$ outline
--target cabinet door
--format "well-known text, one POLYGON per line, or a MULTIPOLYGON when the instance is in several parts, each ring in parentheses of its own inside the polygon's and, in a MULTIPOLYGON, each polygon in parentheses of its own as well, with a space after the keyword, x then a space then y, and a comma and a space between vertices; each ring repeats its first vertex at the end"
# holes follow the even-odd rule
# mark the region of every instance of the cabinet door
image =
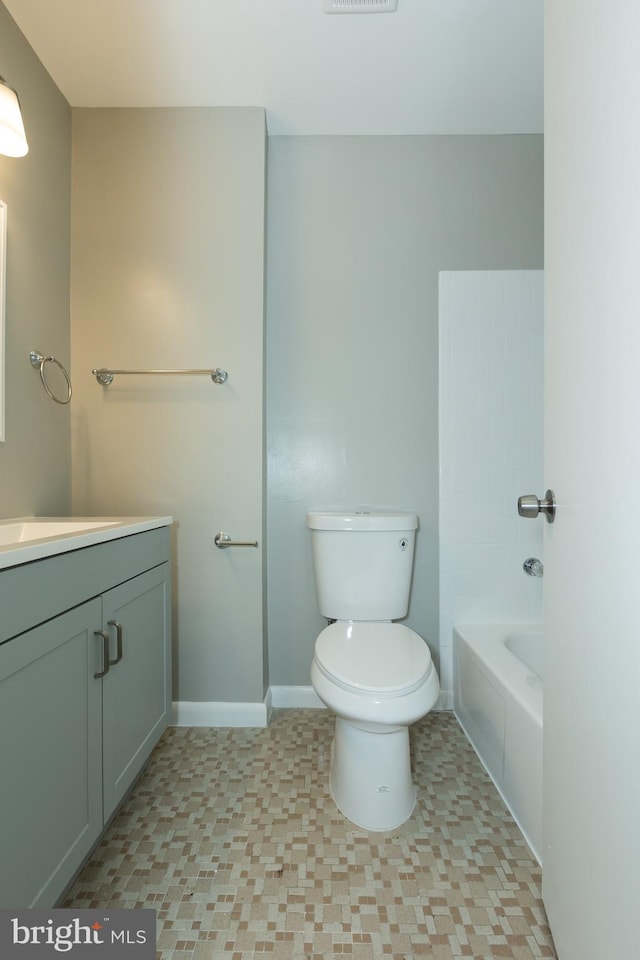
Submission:
POLYGON ((106 822, 134 780, 169 721, 171 705, 170 680, 170 597, 169 564, 165 563, 117 587, 103 595, 103 628, 109 631, 111 639, 111 666, 103 681, 103 740, 104 818, 106 822), (120 630, 122 659, 117 664, 117 634, 120 630))
POLYGON ((102 668, 101 645, 94 633, 101 623, 101 606, 99 599, 84 604, 0 646, 0 907, 52 907, 102 831, 101 708, 101 681, 93 675, 102 668))

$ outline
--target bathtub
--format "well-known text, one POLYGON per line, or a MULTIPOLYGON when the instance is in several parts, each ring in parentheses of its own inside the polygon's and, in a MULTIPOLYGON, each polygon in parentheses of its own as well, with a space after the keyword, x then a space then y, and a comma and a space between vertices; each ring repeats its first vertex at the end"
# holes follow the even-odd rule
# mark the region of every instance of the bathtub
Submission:
POLYGON ((537 859, 541 863, 542 839, 543 642, 542 626, 538 624, 458 625, 453 631, 454 712, 463 729, 502 796, 537 859))

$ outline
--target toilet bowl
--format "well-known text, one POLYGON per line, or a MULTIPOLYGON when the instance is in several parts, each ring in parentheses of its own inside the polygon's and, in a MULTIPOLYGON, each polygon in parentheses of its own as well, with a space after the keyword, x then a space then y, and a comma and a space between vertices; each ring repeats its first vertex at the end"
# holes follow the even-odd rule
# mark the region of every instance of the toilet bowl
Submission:
POLYGON ((407 626, 389 622, 372 622, 339 621, 323 629, 316 641, 312 666, 312 683, 320 698, 338 715, 348 720, 381 724, 410 724, 421 718, 433 707, 439 691, 436 674, 427 644, 407 626))
POLYGON ((410 513, 309 513, 306 520, 312 532, 314 568, 320 610, 333 621, 317 637, 311 670, 311 683, 320 698, 336 715, 330 777, 331 793, 340 811, 355 824, 367 830, 393 830, 409 818, 417 800, 410 765, 409 725, 433 709, 439 694, 439 682, 426 642, 410 628, 393 622, 407 613, 417 516, 410 513))
POLYGON ((432 709, 439 695, 439 683, 427 645, 416 633, 404 626, 388 622, 367 623, 347 621, 334 623, 321 632, 316 642, 311 673, 312 684, 319 697, 337 715, 331 762, 330 787, 336 805, 349 820, 367 830, 389 830, 400 826, 411 815, 416 799, 410 764, 409 725, 422 717, 432 709))

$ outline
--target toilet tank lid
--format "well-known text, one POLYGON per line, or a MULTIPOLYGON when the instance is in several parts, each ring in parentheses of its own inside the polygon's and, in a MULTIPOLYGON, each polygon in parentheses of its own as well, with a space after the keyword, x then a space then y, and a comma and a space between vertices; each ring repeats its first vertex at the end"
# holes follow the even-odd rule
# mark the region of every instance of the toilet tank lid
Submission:
POLYGON ((341 531, 407 531, 417 529, 418 521, 416 512, 394 511, 348 512, 343 510, 333 512, 311 512, 307 514, 307 526, 314 530, 341 531))

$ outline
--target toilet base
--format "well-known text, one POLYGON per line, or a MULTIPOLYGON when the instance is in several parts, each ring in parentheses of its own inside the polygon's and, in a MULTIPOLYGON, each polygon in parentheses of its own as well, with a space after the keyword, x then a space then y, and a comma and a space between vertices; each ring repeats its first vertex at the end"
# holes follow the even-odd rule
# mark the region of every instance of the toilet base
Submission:
POLYGON ((330 781, 332 794, 337 806, 347 819, 366 830, 379 831, 392 830, 403 824, 412 813, 416 800, 416 793, 411 774, 408 726, 389 726, 357 723, 337 717, 333 744, 330 781))

